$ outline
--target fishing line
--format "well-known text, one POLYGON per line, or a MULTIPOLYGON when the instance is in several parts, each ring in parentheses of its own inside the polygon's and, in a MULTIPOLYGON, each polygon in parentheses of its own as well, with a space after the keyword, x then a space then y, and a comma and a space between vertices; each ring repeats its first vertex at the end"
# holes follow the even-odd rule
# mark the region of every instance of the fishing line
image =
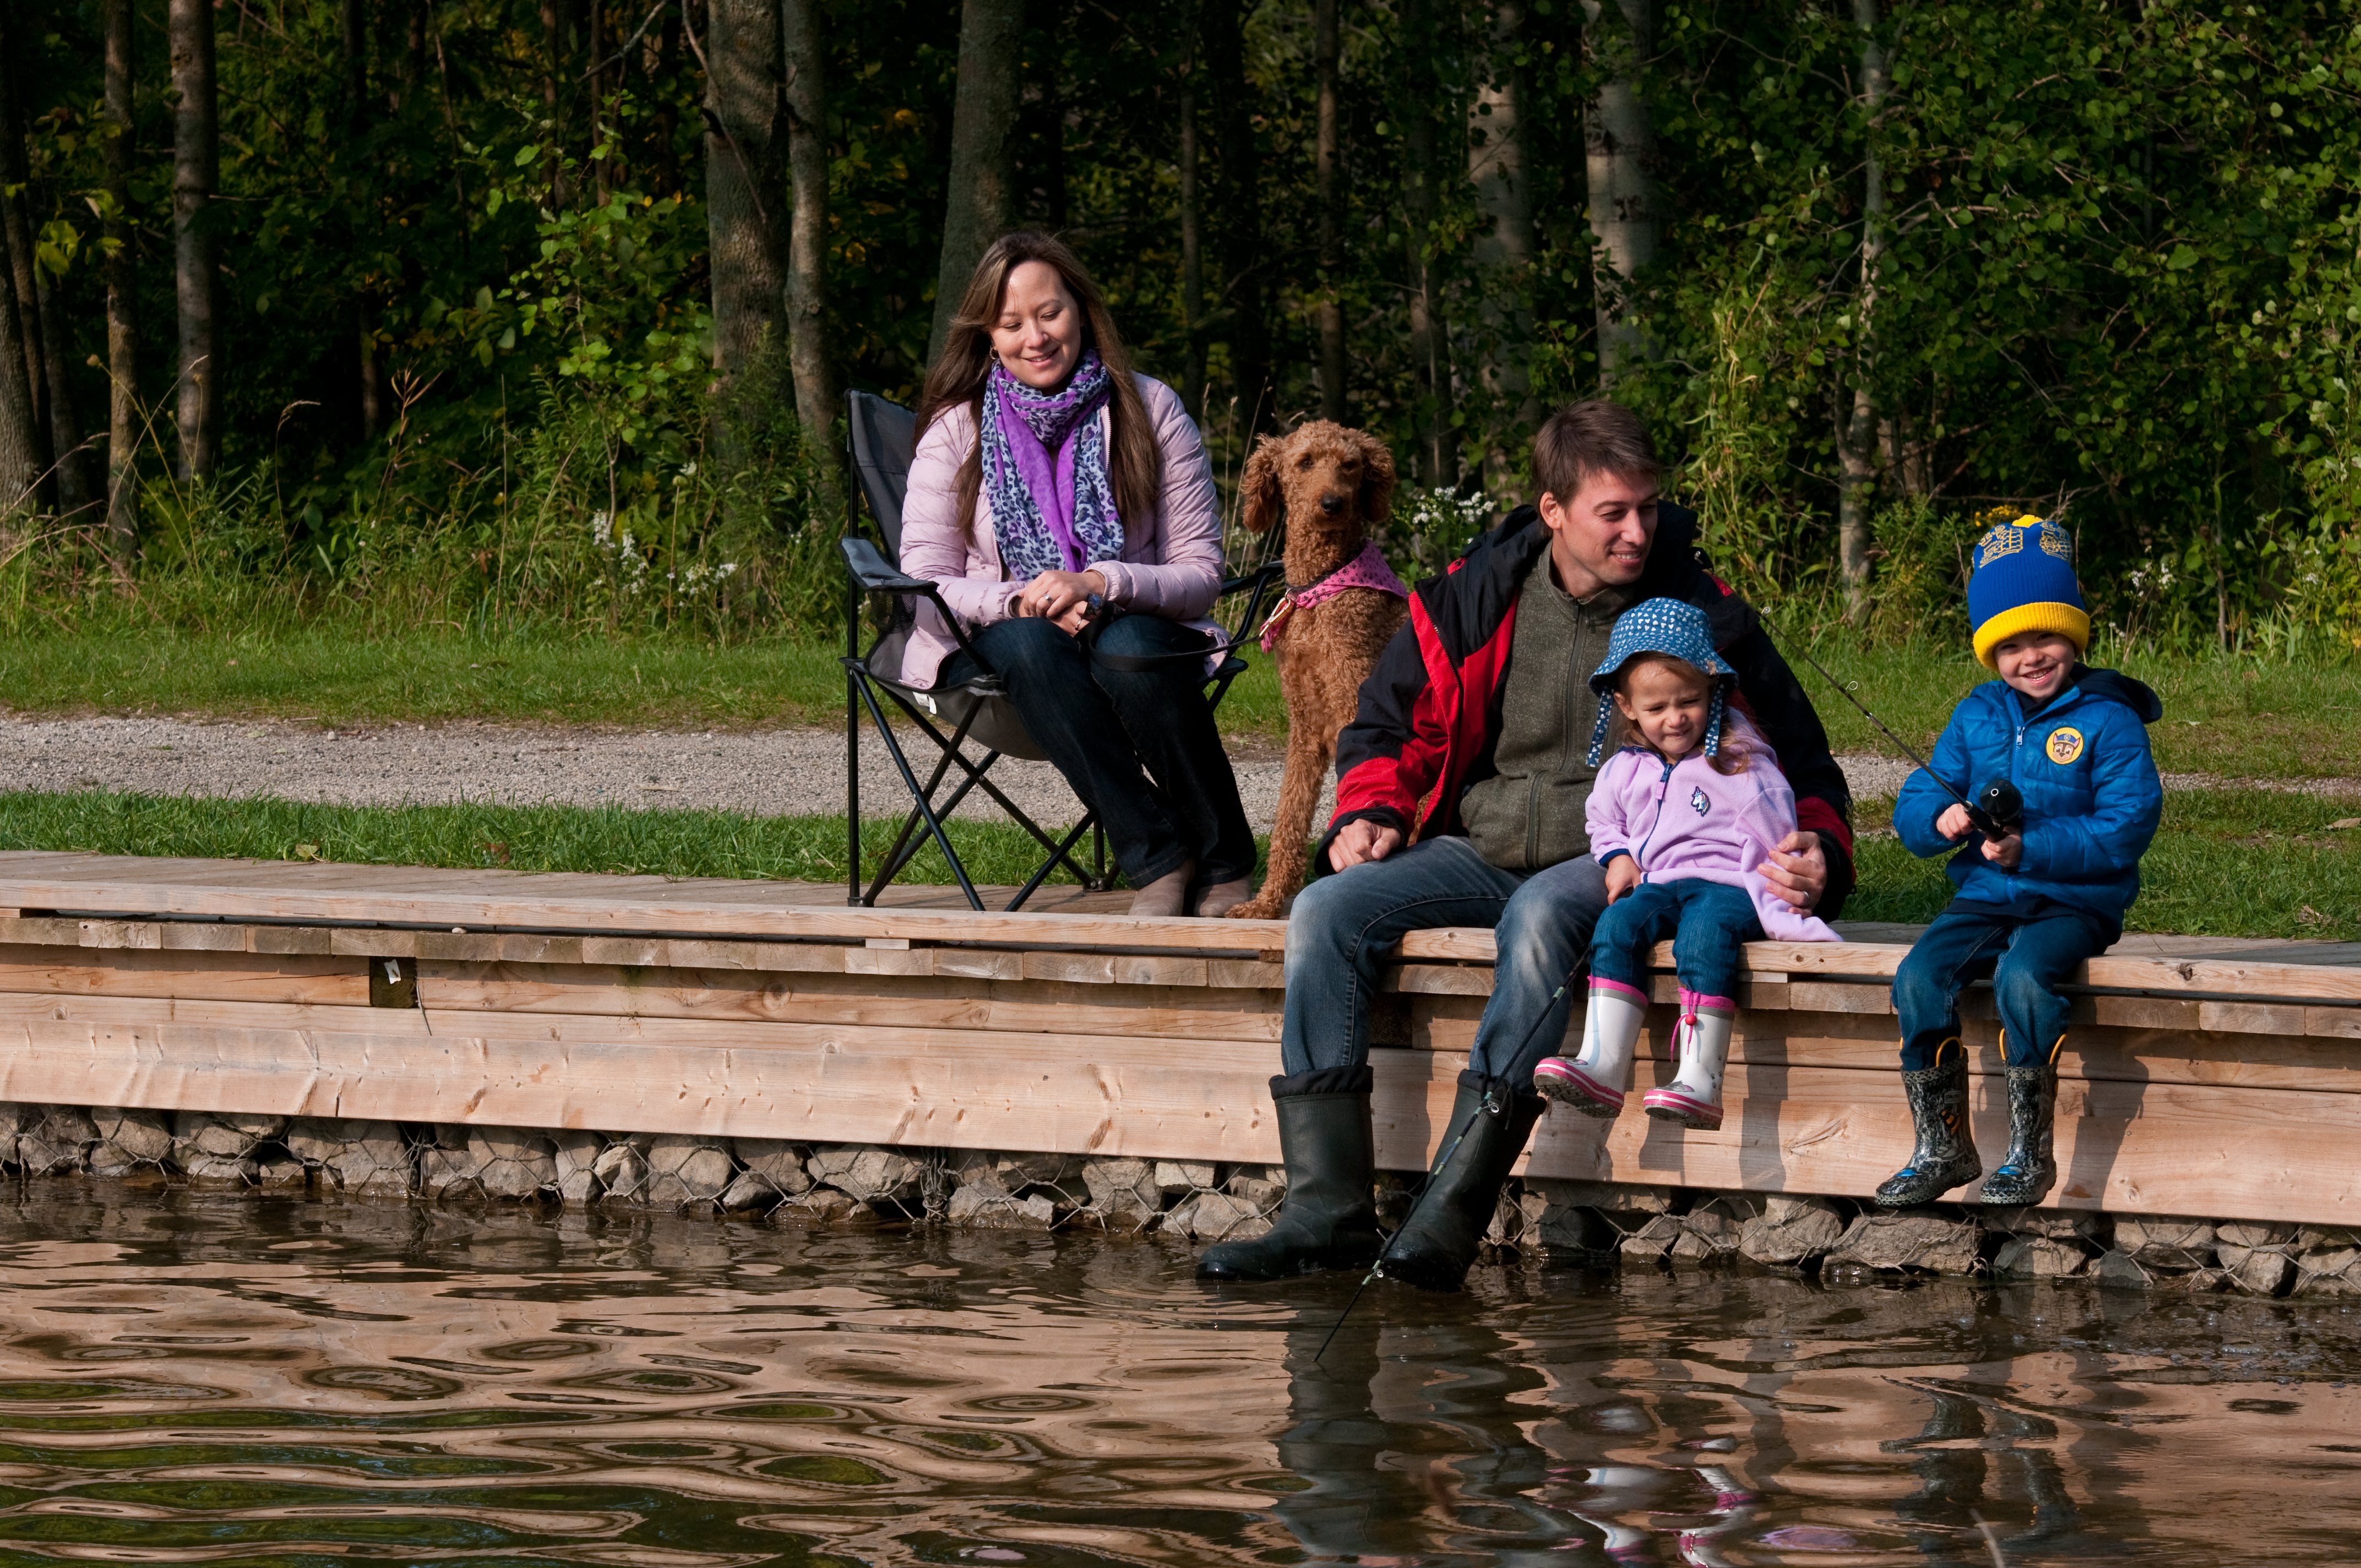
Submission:
POLYGON ((1967 812, 1972 824, 1990 839, 1997 840, 2007 836, 2023 809, 2022 796, 2012 783, 2001 779, 1984 787, 1972 801, 1941 776, 1839 680, 1796 641, 1789 640, 1788 648, 1814 670, 1878 729, 1904 756, 1929 776, 1967 812))

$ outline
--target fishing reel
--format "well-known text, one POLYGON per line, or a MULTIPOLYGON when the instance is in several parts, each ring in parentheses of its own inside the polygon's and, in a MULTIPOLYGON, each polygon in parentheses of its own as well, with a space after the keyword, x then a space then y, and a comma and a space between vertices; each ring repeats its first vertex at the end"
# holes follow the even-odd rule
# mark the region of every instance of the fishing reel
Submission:
POLYGON ((1989 839, 1997 840, 2021 830, 2024 823, 2024 803, 2020 790, 2009 780, 2000 779, 1986 784, 1966 806, 1971 824, 1989 839))

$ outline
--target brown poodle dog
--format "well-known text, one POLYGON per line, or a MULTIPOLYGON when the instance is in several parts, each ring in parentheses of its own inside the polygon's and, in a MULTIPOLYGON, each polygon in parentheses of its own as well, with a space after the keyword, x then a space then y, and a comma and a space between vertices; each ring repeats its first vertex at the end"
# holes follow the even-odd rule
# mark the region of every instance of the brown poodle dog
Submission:
MULTIPOLYGON (((1404 601, 1377 588, 1349 587, 1311 605, 1284 602, 1274 650, 1290 724, 1282 784, 1270 842, 1268 877, 1256 897, 1227 911, 1235 918, 1280 917, 1303 881, 1312 818, 1341 730, 1356 714, 1359 689, 1407 614, 1404 601)), ((1283 513, 1286 521, 1285 571, 1290 591, 1314 585, 1349 564, 1363 551, 1369 531, 1388 518, 1396 484, 1395 466, 1388 448, 1368 434, 1325 421, 1304 423, 1284 437, 1260 440, 1244 475, 1244 525, 1252 532, 1266 532, 1283 513)))

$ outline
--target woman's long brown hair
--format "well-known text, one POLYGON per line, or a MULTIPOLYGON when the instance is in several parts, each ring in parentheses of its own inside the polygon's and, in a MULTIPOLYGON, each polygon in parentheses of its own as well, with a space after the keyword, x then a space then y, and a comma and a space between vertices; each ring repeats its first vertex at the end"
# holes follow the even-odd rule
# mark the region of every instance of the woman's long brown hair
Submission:
POLYGON ((981 488, 981 429, 983 393, 994 356, 991 340, 1011 270, 1028 260, 1051 267, 1082 313, 1086 328, 1082 347, 1095 349, 1109 374, 1112 442, 1107 459, 1115 502, 1127 537, 1136 541, 1145 532, 1160 501, 1161 455, 1127 355, 1101 292, 1072 251, 1060 240, 1037 231, 1015 231, 995 239, 980 260, 951 323, 945 344, 928 374, 917 412, 917 436, 949 408, 968 404, 976 419, 980 439, 964 458, 959 471, 958 515, 972 522, 981 488))

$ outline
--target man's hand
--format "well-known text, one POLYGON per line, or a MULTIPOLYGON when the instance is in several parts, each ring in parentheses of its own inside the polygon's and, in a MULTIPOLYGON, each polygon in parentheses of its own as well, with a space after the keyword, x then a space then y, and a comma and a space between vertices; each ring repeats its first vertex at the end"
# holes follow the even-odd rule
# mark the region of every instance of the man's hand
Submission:
POLYGON ((1799 829, 1790 832, 1759 868, 1772 892, 1799 914, 1811 912, 1826 891, 1829 872, 1821 841, 1817 834, 1799 829))
POLYGON ((1404 834, 1398 828, 1367 817, 1351 822, 1339 830, 1331 843, 1328 853, 1329 861, 1334 871, 1340 872, 1362 863, 1381 861, 1401 846, 1404 834))
POLYGON ((1974 828, 1967 806, 1955 803, 1947 807, 1938 817, 1934 828, 1939 836, 1956 843, 1974 828))
POLYGON ((1982 847, 1982 852, 1987 861, 1998 865, 2006 871, 2015 872, 2020 862, 2023 850, 2023 838, 2021 833, 2011 833, 1997 840, 1987 840, 1982 847))
POLYGON ((1634 860, 1628 853, 1614 858, 1605 869, 1604 873, 1609 904, 1612 905, 1640 884, 1641 873, 1634 860))
POLYGON ((1038 575, 1025 585, 1015 600, 1014 612, 1017 617, 1043 617, 1053 620, 1071 632, 1080 630, 1080 616, 1092 594, 1104 595, 1107 584, 1103 575, 1093 570, 1077 573, 1051 571, 1038 575))

